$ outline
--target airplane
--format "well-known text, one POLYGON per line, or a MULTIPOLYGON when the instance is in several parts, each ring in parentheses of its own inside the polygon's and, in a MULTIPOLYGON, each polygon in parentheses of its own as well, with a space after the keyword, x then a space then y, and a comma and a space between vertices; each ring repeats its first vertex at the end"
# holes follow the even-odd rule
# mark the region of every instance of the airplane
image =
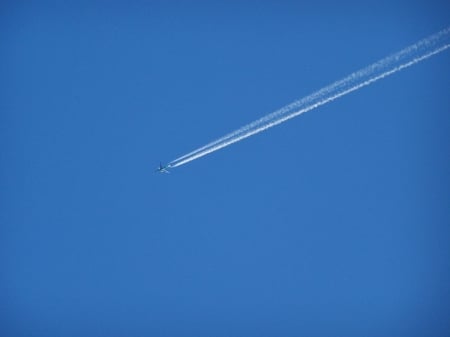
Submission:
POLYGON ((164 173, 168 173, 166 174, 171 173, 167 170, 170 166, 169 165, 163 166, 161 162, 160 163, 159 168, 156 169, 155 172, 164 173))

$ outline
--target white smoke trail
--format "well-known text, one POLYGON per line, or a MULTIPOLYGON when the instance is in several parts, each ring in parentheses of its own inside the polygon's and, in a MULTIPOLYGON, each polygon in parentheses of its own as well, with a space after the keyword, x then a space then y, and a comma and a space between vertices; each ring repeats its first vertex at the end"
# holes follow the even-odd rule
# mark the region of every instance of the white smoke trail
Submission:
POLYGON ((318 91, 238 129, 210 143, 195 150, 172 161, 168 166, 174 168, 182 165, 225 147, 284 122, 301 114, 325 104, 395 73, 405 68, 409 67, 445 50, 450 47, 450 27, 445 29, 418 42, 413 45, 402 50, 350 75, 343 79, 323 88, 318 91))

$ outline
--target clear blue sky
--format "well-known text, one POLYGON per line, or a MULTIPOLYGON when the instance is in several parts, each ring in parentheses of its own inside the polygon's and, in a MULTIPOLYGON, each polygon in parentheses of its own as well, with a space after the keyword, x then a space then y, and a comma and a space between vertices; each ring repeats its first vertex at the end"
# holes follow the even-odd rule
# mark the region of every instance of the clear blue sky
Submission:
POLYGON ((160 160, 165 163, 449 25, 450 5, 445 1, 395 1, 341 2, 331 1, 231 1, 201 2, 140 1, 64 3, 7 1, 0 5, 1 50, 0 57, 0 330, 2 336, 431 336, 450 336, 450 295, 450 211, 450 55, 448 51, 261 134, 176 169, 169 176, 153 173, 160 160))

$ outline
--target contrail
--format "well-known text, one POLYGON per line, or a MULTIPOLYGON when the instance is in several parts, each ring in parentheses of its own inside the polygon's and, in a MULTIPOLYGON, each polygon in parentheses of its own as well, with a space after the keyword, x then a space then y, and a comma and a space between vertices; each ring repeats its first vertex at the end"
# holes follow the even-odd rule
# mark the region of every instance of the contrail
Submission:
POLYGON ((325 87, 314 93, 290 104, 276 111, 246 125, 218 139, 180 157, 169 163, 167 166, 172 168, 180 166, 230 145, 275 126, 304 113, 373 83, 379 80, 422 61, 445 50, 450 47, 450 27, 447 28, 420 41, 396 53, 378 61, 362 69, 351 74, 343 79, 325 87))

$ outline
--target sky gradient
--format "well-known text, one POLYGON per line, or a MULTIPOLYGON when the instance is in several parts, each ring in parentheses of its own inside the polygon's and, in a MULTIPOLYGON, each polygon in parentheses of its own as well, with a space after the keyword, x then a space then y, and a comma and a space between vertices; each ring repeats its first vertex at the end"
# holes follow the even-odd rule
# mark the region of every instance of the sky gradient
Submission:
POLYGON ((161 1, 87 2, 80 4, 9 2, 0 4, 1 45, 0 116, 0 335, 4 336, 450 336, 450 242, 450 156, 450 55, 448 51, 261 134, 173 170, 169 176, 153 173, 157 165, 174 159, 448 26, 450 7, 445 1, 302 2, 290 1, 261 1, 257 3, 230 1, 180 3, 161 1))

